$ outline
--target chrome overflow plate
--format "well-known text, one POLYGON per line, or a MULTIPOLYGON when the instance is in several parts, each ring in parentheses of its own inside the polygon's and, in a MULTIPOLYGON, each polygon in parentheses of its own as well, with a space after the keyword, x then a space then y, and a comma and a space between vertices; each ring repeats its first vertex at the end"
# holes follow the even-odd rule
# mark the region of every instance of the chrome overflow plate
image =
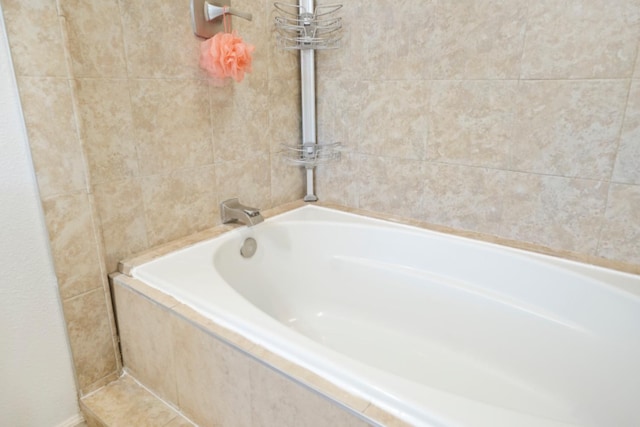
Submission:
POLYGON ((257 250, 257 241, 253 238, 250 237, 246 239, 245 240, 240 250, 241 257, 248 258, 252 257, 256 252, 257 250))

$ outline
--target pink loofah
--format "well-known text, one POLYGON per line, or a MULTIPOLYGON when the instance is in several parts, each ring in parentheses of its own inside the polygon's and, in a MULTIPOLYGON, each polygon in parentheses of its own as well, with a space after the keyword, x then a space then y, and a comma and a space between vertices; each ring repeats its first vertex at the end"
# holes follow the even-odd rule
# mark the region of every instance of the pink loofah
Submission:
POLYGON ((222 84, 227 77, 233 78, 237 82, 242 82, 245 72, 251 72, 252 57, 251 55, 255 48, 253 45, 245 43, 242 38, 238 36, 236 30, 231 33, 225 32, 218 33, 214 36, 201 44, 200 66, 210 74, 216 82, 222 84))

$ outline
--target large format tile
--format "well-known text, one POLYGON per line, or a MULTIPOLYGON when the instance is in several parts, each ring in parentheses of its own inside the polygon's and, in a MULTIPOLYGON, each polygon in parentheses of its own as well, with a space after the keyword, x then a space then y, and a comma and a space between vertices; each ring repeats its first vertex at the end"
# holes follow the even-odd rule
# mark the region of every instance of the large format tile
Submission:
POLYGON ((179 170, 166 175, 154 175, 143 177, 140 184, 145 210, 145 220, 149 245, 153 246, 176 239, 213 226, 217 223, 218 215, 215 167, 211 165, 190 169, 179 170))
POLYGON ((499 231, 502 217, 502 207, 506 182, 505 171, 434 163, 426 163, 425 167, 423 213, 420 218, 430 223, 443 225, 459 229, 477 231, 497 235, 499 231))
POLYGON ((204 78, 204 73, 198 68, 200 40, 192 32, 189 2, 157 2, 150 4, 133 0, 119 0, 124 41, 126 46, 126 57, 129 76, 133 78, 204 78))
POLYGON ((543 0, 529 3, 529 11, 526 40, 523 56, 521 77, 531 79, 578 78, 622 78, 631 76, 640 28, 640 8, 635 0, 594 0, 590 1, 574 0, 560 2, 553 0, 543 0))
POLYGON ((78 137, 73 107, 72 94, 69 81, 65 79, 49 78, 34 78, 24 77, 18 79, 21 100, 31 152, 41 197, 46 198, 53 195, 77 191, 86 188, 85 175, 85 169, 82 151, 78 137))
POLYGON ((640 184, 640 80, 633 80, 631 86, 628 98, 623 126, 620 138, 620 143, 618 148, 617 157, 612 180, 621 183, 640 184))
POLYGON ((204 165, 213 163, 213 153, 209 104, 206 85, 202 82, 194 80, 131 80, 131 97, 133 116, 134 135, 136 140, 139 168, 139 174, 144 175, 167 173, 176 169, 204 165))
POLYGON ((138 175, 135 140, 133 136, 132 113, 127 79, 78 79, 75 86, 80 118, 83 143, 86 154, 92 185, 105 182, 125 179, 138 175))
POLYGON ((232 426, 237 427, 251 426, 250 395, 252 387, 250 383, 250 367, 257 362, 233 349, 185 320, 175 317, 172 324, 175 343, 175 358, 177 373, 177 381, 178 403, 181 410, 202 427, 232 426))
POLYGON ((216 180, 218 203, 231 198, 239 198, 241 203, 261 209, 272 207, 271 196, 271 179, 270 154, 257 157, 251 157, 242 160, 221 162, 216 164, 216 180))
POLYGON ((420 218, 422 207, 424 178, 423 173, 424 164, 420 161, 387 157, 361 156, 358 158, 359 166, 358 182, 359 190, 359 208, 372 211, 416 218, 420 218))
POLYGON ((170 402, 177 402, 178 398, 176 387, 176 370, 174 362, 174 343, 170 328, 170 312, 165 308, 121 286, 114 286, 114 297, 117 310, 119 332, 124 366, 136 378, 152 390, 162 398, 170 402))
POLYGON ((124 375, 119 379, 93 394, 82 399, 82 404, 89 409, 98 421, 110 427, 167 427, 194 426, 174 410, 137 383, 130 375, 124 375))
POLYGON ((440 81, 433 83, 431 101, 431 124, 427 153, 427 159, 444 162, 504 169, 508 167, 510 149, 513 139, 514 114, 515 107, 514 102, 517 91, 517 81, 462 81, 458 82, 440 81))
POLYGON ((519 86, 518 115, 512 153, 512 167, 519 171, 601 180, 610 178, 615 158, 617 141, 622 123, 624 108, 627 96, 628 83, 622 80, 585 80, 581 81, 522 81, 519 86))
POLYGON ((63 307, 75 368, 80 393, 86 393, 90 391, 93 384, 116 372, 119 368, 113 340, 111 320, 108 313, 108 300, 102 287, 76 297, 63 301, 63 307))
POLYGON ((67 72, 64 49, 64 38, 61 29, 55 0, 38 0, 26 2, 19 0, 2 0, 2 7, 7 30, 14 68, 17 76, 50 77, 67 77, 67 72))
POLYGON ((640 260, 640 185, 633 185, 611 184, 603 226, 600 237, 598 255, 610 259, 623 261, 638 265, 640 260))
POLYGON ((101 288, 104 280, 99 257, 96 235, 97 231, 94 227, 89 199, 85 192, 79 192, 55 197, 43 200, 43 206, 55 268, 60 294, 63 300, 76 296, 91 290, 101 288))
POLYGON ((107 272, 116 271, 118 262, 149 247, 142 191, 139 179, 132 179, 95 185, 93 189, 97 212, 100 218, 105 254, 105 261, 107 272))
POLYGON ((530 174, 510 173, 506 177, 506 184, 500 235, 506 238, 538 244, 556 249, 591 254, 595 253, 600 228, 605 207, 608 187, 606 182, 530 174))
POLYGON ((68 46, 74 77, 127 77, 123 37, 119 8, 117 2, 111 1, 90 2, 79 0, 59 0, 61 12, 65 16, 68 38, 68 46))

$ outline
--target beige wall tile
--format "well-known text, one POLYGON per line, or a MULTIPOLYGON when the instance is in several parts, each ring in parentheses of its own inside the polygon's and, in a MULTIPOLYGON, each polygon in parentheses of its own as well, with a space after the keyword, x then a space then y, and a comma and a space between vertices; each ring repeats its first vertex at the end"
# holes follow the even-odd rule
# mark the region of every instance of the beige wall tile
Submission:
POLYGON ((432 124, 428 142, 427 159, 445 162, 507 169, 509 162, 509 152, 513 139, 513 128, 515 116, 515 100, 517 92, 517 81, 437 81, 432 84, 431 108, 432 124))
POLYGON ((271 190, 271 202, 272 206, 278 206, 302 198, 306 192, 305 181, 305 169, 299 166, 293 165, 286 161, 282 155, 275 153, 271 155, 271 180, 270 184, 271 190))
MULTIPOLYGON (((410 49, 425 49, 425 67, 429 76, 435 79, 513 79, 519 76, 522 47, 525 33, 526 13, 529 2, 518 0, 464 0, 458 1, 435 2, 435 28, 425 44, 414 44, 410 49)), ((417 15, 415 19, 424 18, 424 15, 417 15)))
POLYGON ((460 229, 478 231, 495 235, 499 233, 502 216, 502 207, 506 182, 506 175, 504 171, 481 168, 474 168, 456 165, 428 163, 424 167, 425 171, 423 209, 423 215, 419 218, 431 223, 444 225, 460 229))
POLYGON ((69 82, 65 79, 24 77, 19 79, 18 83, 31 152, 39 187, 41 197, 46 198, 56 194, 67 193, 85 189, 85 169, 81 147, 78 139, 72 101, 72 94, 69 82))
POLYGON ((382 81, 370 83, 352 108, 359 109, 355 137, 358 142, 358 152, 371 155, 386 156, 410 159, 424 159, 426 151, 429 119, 429 111, 430 84, 425 82, 382 81))
POLYGON ((318 123, 318 140, 323 143, 341 142, 343 148, 354 152, 358 147, 361 135, 365 133, 359 124, 368 99, 362 95, 372 91, 370 82, 365 81, 337 80, 330 80, 320 77, 318 82, 317 95, 317 114, 320 119, 318 123))
POLYGON ((526 40, 522 61, 522 77, 546 79, 551 78, 622 78, 631 76, 640 25, 640 9, 634 0, 603 0, 591 1, 573 0, 561 2, 550 0, 529 3, 529 11, 526 40))
POLYGON ((91 184, 96 184, 123 179, 136 176, 138 172, 135 141, 133 136, 132 115, 128 84, 127 80, 103 79, 78 79, 76 83, 76 93, 79 110, 79 116, 82 123, 81 129, 84 146, 91 176, 91 184))
POLYGON ((76 375, 80 393, 91 391, 91 385, 103 378, 117 371, 119 367, 112 337, 111 323, 107 309, 108 302, 105 297, 105 293, 102 287, 70 299, 63 301, 63 309, 67 327, 69 339, 74 361, 76 375))
POLYGON ((118 262, 149 247, 144 211, 144 206, 141 186, 138 179, 128 179, 130 180, 118 181, 96 185, 93 189, 97 212, 100 218, 104 245, 106 267, 108 272, 116 271, 118 262))
POLYGON ((268 118, 269 126, 267 138, 270 143, 270 148, 271 152, 277 152, 282 150, 282 145, 294 146, 301 143, 301 125, 300 102, 300 82, 296 80, 270 80, 268 83, 269 88, 268 109, 268 118))
POLYGON ((342 152, 339 160, 333 161, 320 166, 316 170, 316 192, 320 200, 325 202, 341 204, 347 206, 359 206, 359 184, 360 164, 358 155, 351 152, 342 152))
POLYGON ((389 157, 362 156, 358 159, 359 165, 358 183, 359 187, 359 208, 368 210, 417 218, 421 216, 424 180, 423 175, 423 163, 420 161, 401 159, 389 157))
POLYGON ((232 30, 236 30, 241 38, 247 43, 253 45, 255 49, 252 55, 252 72, 244 77, 253 80, 265 80, 270 78, 269 73, 269 65, 270 35, 273 25, 273 20, 269 18, 268 1, 258 0, 234 0, 232 3, 233 8, 252 14, 253 19, 248 21, 238 17, 232 17, 232 30))
POLYGON ((603 226, 601 233, 598 254, 606 258, 618 260, 635 264, 640 264, 640 186, 634 185, 611 184, 603 226))
POLYGON ((219 217, 216 196, 216 178, 214 166, 204 166, 199 168, 179 170, 167 175, 155 175, 143 177, 140 184, 144 204, 148 242, 151 247, 213 226, 217 223, 219 217))
POLYGON ((174 362, 174 337, 171 333, 171 313, 157 304, 117 284, 113 289, 114 293, 114 303, 117 309, 117 319, 124 367, 137 379, 151 389, 162 398, 170 402, 177 402, 178 398, 176 386, 176 368, 174 362))
POLYGON ((216 161, 240 160, 269 152, 268 128, 269 112, 268 104, 269 100, 267 80, 260 80, 248 77, 242 84, 229 84, 223 87, 210 87, 211 101, 211 120, 214 138, 214 156, 216 161))
POLYGON ((2 7, 16 76, 51 77, 67 77, 67 71, 64 50, 64 41, 61 29, 55 0, 37 0, 26 3, 20 0, 2 0, 2 7))
POLYGON ((310 390, 296 383, 281 374, 255 362, 251 367, 251 381, 252 421, 255 426, 304 427, 323 426, 362 427, 368 426, 368 423, 310 390))
POLYGON ((175 359, 177 370, 177 387, 180 410, 201 427, 228 426, 240 427, 251 426, 250 396, 251 388, 249 371, 251 366, 257 363, 245 355, 235 350, 185 321, 176 317, 172 325, 175 339, 175 359))
POLYGON ((189 2, 166 2, 156 3, 152 6, 139 1, 131 0, 119 0, 124 38, 126 47, 129 76, 133 78, 204 78, 205 74, 198 67, 201 40, 194 35, 191 28, 191 22, 189 2))
POLYGON ((70 56, 74 77, 126 77, 126 62, 119 9, 117 2, 112 1, 98 2, 89 2, 78 0, 60 0, 60 8, 66 22, 70 56))
POLYGON ((261 209, 265 209, 272 206, 270 185, 271 181, 270 172, 271 174, 270 158, 269 154, 263 156, 250 158, 242 160, 223 162, 216 164, 216 180, 217 184, 218 203, 231 198, 239 198, 241 203, 261 209))
POLYGON ((287 80, 294 80, 300 78, 299 63, 299 52, 294 50, 284 50, 278 48, 277 42, 275 25, 270 24, 274 22, 275 16, 279 15, 273 5, 277 0, 267 0, 267 26, 266 30, 268 33, 268 76, 270 80, 278 79, 287 80))
POLYGON ((616 144, 622 122, 624 106, 626 100, 628 83, 622 80, 595 81, 524 81, 520 83, 515 138, 512 150, 512 165, 515 170, 572 177, 595 179, 609 179, 615 159, 616 144))
POLYGON ((43 208, 45 215, 60 294, 63 300, 76 296, 91 290, 101 288, 104 280, 100 265, 97 240, 88 196, 83 191, 71 194, 53 197, 43 201, 43 208))
POLYGON ((192 424, 178 424, 179 421, 186 422, 178 413, 135 382, 129 375, 124 375, 119 380, 108 385, 96 393, 83 399, 84 405, 88 407, 108 426, 124 426, 149 427, 189 425, 192 424))
POLYGON ((626 108, 624 121, 612 181, 619 182, 634 184, 640 184, 640 80, 633 80, 631 86, 626 108))
POLYGON ((534 243, 557 249, 586 253, 594 253, 597 245, 597 238, 604 212, 607 194, 607 184, 600 181, 587 180, 529 174, 509 173, 506 178, 506 184, 502 218, 501 236, 511 239, 534 243))
POLYGON ((137 146, 139 170, 141 175, 164 173, 180 168, 211 164, 213 160, 211 128, 207 87, 203 82, 192 80, 133 80, 131 84, 134 134, 137 146))

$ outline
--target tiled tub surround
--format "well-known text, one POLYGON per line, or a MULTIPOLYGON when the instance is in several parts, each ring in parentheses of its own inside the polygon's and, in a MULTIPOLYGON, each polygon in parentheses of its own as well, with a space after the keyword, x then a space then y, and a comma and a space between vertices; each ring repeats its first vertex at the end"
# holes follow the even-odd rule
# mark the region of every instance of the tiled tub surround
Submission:
MULTIPOLYGON (((640 63, 637 59, 640 27, 638 0, 507 1, 501 0, 422 1, 350 0, 344 2, 345 45, 340 49, 317 54, 319 141, 342 141, 346 149, 342 161, 319 168, 317 184, 321 200, 541 245, 597 259, 640 265, 640 63)), ((210 89, 197 66, 197 43, 190 30, 188 2, 160 1, 150 8, 134 0, 83 2, 72 0, 1 1, 40 193, 42 199, 81 395, 92 391, 119 375, 119 362, 106 277, 123 257, 217 224, 217 202, 234 196, 261 209, 303 197, 303 174, 283 164, 275 153, 281 144, 299 140, 297 55, 277 51, 271 32, 273 0, 234 0, 234 6, 253 13, 254 21, 233 23, 248 41, 257 45, 254 71, 243 84, 210 89)))
MULTIPOLYGON (((374 405, 339 388, 313 373, 283 358, 210 320, 184 304, 128 275, 132 268, 170 252, 216 236, 237 226, 220 226, 144 253, 121 264, 122 274, 113 275, 112 282, 125 368, 136 378, 199 425, 295 426, 302 425, 407 425, 403 421, 374 405)), ((549 253, 585 261, 584 256, 566 253, 559 254, 542 247, 525 245, 526 249, 549 253)), ((441 227, 390 217, 385 217, 390 220, 444 231, 441 227)), ((295 203, 264 213, 268 217, 302 205, 295 203)), ((636 266, 610 263, 601 260, 600 264, 637 272, 636 266)), ((523 247, 517 242, 507 242, 471 233, 474 238, 523 247)), ((345 209, 331 204, 332 208, 345 209)), ((471 235, 463 232, 454 234, 471 235)))

